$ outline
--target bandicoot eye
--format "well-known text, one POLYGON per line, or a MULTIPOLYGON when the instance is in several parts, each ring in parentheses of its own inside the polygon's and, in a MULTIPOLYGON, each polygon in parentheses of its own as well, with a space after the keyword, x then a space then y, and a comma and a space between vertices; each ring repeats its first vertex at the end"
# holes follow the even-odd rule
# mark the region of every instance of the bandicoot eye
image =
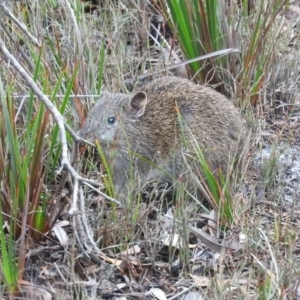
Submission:
POLYGON ((115 118, 113 117, 111 117, 107 119, 107 123, 110 124, 114 124, 115 120, 115 118))

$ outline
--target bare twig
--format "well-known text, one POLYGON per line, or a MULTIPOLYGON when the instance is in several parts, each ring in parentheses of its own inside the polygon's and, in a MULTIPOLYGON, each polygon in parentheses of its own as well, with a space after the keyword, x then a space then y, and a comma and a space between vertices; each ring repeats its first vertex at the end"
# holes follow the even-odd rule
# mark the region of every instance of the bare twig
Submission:
POLYGON ((15 17, 7 7, 5 2, 0 2, 0 7, 1 7, 3 12, 18 26, 21 30, 31 41, 34 45, 40 48, 41 46, 41 45, 37 39, 29 33, 25 24, 21 22, 16 18, 15 17))
POLYGON ((235 48, 228 48, 230 49, 225 49, 206 54, 192 59, 186 60, 184 61, 173 65, 167 66, 161 70, 153 71, 149 73, 138 76, 136 78, 132 78, 124 80, 124 83, 130 83, 134 81, 143 79, 149 77, 147 76, 152 76, 160 73, 166 71, 178 68, 197 61, 203 60, 208 58, 217 57, 223 56, 233 52, 239 52, 239 50, 235 48))
MULTIPOLYGON (((68 169, 72 175, 76 177, 76 172, 70 164, 68 157, 68 153, 66 135, 65 128, 64 119, 53 103, 43 94, 41 90, 38 86, 22 66, 8 50, 5 45, 1 38, 0 40, 0 51, 3 55, 8 64, 12 66, 17 73, 25 80, 28 85, 39 98, 42 101, 52 114, 59 127, 62 146, 62 166, 68 169)), ((71 134, 75 140, 80 140, 80 137, 72 130, 71 134)))
MULTIPOLYGON (((61 158, 61 167, 58 173, 65 169, 70 173, 73 179, 73 185, 74 183, 72 204, 68 214, 74 215, 73 224, 74 231, 77 242, 82 251, 88 255, 91 253, 92 257, 97 257, 101 252, 94 241, 85 216, 78 213, 78 193, 79 195, 80 210, 84 212, 84 199, 81 184, 85 184, 90 187, 97 186, 98 184, 79 175, 70 163, 68 156, 68 151, 66 135, 66 128, 77 143, 79 141, 84 141, 77 135, 75 131, 66 124, 63 117, 55 106, 41 90, 28 73, 8 50, 1 38, 0 41, 0 52, 9 65, 13 67, 15 72, 19 74, 52 114, 59 128, 62 149, 61 158), (96 252, 96 256, 92 254, 96 252)), ((109 200, 114 202, 120 204, 117 200, 108 197, 109 200)), ((101 195, 106 195, 98 191, 101 195)))

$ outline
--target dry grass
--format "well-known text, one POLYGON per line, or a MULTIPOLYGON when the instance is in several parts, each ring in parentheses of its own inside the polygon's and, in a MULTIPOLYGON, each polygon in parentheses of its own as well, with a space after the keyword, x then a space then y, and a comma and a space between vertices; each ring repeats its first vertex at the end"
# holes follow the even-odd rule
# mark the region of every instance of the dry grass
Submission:
MULTIPOLYGON (((288 48, 289 34, 292 30, 292 22, 287 20, 277 50, 271 61, 266 83, 260 91, 260 104, 255 111, 245 111, 245 116, 256 134, 248 148, 248 154, 241 163, 242 174, 231 179, 235 202, 233 208, 234 222, 226 227, 219 223, 219 215, 203 204, 187 202, 185 195, 177 195, 176 202, 171 202, 168 195, 156 200, 149 196, 122 208, 86 188, 85 193, 86 215, 101 253, 84 253, 76 245, 71 217, 67 216, 69 196, 72 186, 67 176, 65 182, 53 172, 60 167, 53 164, 48 152, 53 134, 53 120, 49 120, 43 146, 43 160, 52 166, 45 178, 42 194, 47 200, 46 210, 49 215, 57 208, 56 203, 63 203, 58 219, 71 221, 61 229, 68 236, 58 238, 46 231, 39 247, 33 239, 28 239, 27 245, 31 252, 26 258, 23 280, 29 282, 32 295, 26 289, 21 297, 39 299, 37 287, 52 294, 58 299, 96 299, 125 297, 129 299, 157 298, 154 293, 164 293, 168 299, 183 299, 188 292, 195 291, 205 299, 298 299, 299 271, 299 181, 296 166, 300 159, 297 107, 297 73, 295 61, 298 55, 298 45, 288 48), (295 149, 294 156, 289 152, 280 158, 284 148, 295 149), (286 198, 288 187, 291 194, 288 202, 286 198)), ((0 11, 0 35, 9 49, 36 79, 58 107, 62 106, 67 89, 72 88, 64 115, 67 123, 75 129, 79 128, 88 109, 96 99, 102 82, 107 90, 114 92, 131 90, 138 75, 160 70, 166 75, 165 66, 181 60, 182 54, 170 51, 166 40, 163 46, 149 45, 150 18, 144 11, 143 1, 105 1, 99 15, 83 13, 81 1, 41 1, 33 0, 26 5, 19 2, 7 2, 17 19, 27 24, 27 31, 44 42, 40 48, 36 47, 13 22, 0 11)), ((29 90, 20 77, 15 75, 7 62, 2 61, 0 72, 1 81, 5 84, 1 94, 14 98, 14 105, 21 110, 16 122, 16 130, 22 146, 22 134, 26 118, 29 90)), ((103 182, 102 174, 90 159, 88 166, 81 170, 85 175, 103 182)), ((236 89, 236 97, 241 100, 250 99, 250 95, 239 95, 236 89)), ((40 104, 36 99, 33 106, 33 116, 37 111, 40 104)), ((5 289, 1 289, 2 297, 9 299, 5 289)), ((0 150, 6 147, 1 136, 0 150)), ((181 70, 175 69, 176 74, 187 74, 181 70)), ((247 40, 247 31, 245 27, 243 39, 247 40)), ((165 191, 164 187, 158 185, 157 190, 165 191)), ((1 185, 0 198, 2 202, 3 190, 1 185)), ((55 146, 59 154, 59 142, 55 146)), ((71 149, 72 139, 68 136, 71 149)), ((20 247, 17 240, 14 247, 20 247)))

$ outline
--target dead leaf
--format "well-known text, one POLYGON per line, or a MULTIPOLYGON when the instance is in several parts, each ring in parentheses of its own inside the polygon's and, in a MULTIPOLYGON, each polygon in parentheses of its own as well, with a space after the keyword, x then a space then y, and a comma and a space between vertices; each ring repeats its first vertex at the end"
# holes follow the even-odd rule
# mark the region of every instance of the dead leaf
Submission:
POLYGON ((190 275, 194 282, 194 285, 197 287, 205 287, 210 286, 211 282, 211 280, 207 277, 203 276, 199 276, 190 274, 190 275))
POLYGON ((57 237, 57 238, 62 246, 67 246, 68 244, 69 239, 68 235, 64 229, 61 227, 65 225, 57 224, 53 227, 52 231, 52 235, 57 237))
POLYGON ((194 227, 189 226, 189 228, 192 232, 198 236, 203 243, 211 249, 216 252, 221 253, 223 248, 231 250, 235 252, 239 251, 242 247, 241 248, 241 244, 236 241, 231 241, 233 240, 228 241, 224 240, 220 243, 218 238, 212 236, 205 232, 201 229, 194 227))
POLYGON ((189 292, 189 293, 185 295, 184 300, 203 300, 203 299, 202 295, 198 292, 189 292))
POLYGON ((118 254, 121 256, 125 256, 137 254, 141 252, 141 249, 139 245, 136 245, 118 254))
POLYGON ((55 228, 53 228, 52 233, 53 236, 57 238, 62 246, 67 246, 68 244, 68 236, 66 232, 63 228, 57 227, 55 228))
POLYGON ((170 234, 167 234, 163 240, 162 238, 162 243, 166 246, 171 246, 177 248, 182 248, 182 240, 179 235, 180 234, 174 233, 170 234))
POLYGON ((167 300, 165 293, 160 289, 158 288, 152 288, 147 292, 145 293, 146 297, 147 295, 151 295, 160 300, 167 300))

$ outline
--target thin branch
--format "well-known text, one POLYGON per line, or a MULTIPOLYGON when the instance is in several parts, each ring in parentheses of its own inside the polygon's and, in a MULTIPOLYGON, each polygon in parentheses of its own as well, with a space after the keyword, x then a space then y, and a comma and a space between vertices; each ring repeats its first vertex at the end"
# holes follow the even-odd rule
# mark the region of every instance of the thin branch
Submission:
MULTIPOLYGON (((61 164, 62 166, 58 172, 59 174, 64 168, 70 173, 74 180, 74 185, 79 184, 79 182, 87 182, 93 185, 96 184, 92 181, 84 178, 79 175, 71 165, 68 156, 68 149, 66 135, 66 127, 75 141, 83 141, 76 133, 76 132, 66 125, 63 117, 53 103, 43 93, 39 87, 27 72, 22 66, 8 50, 5 45, 2 39, 0 39, 0 53, 2 53, 4 58, 10 66, 12 66, 17 73, 24 79, 27 84, 44 104, 47 108, 52 114, 59 128, 60 132, 60 136, 62 148, 61 159, 61 164)), ((77 194, 73 191, 73 203, 72 208, 70 211, 71 214, 75 213, 78 209, 77 208, 77 194)))
MULTIPOLYGON (((69 158, 69 153, 66 135, 66 129, 77 143, 81 141, 86 142, 65 122, 64 118, 56 107, 42 91, 37 83, 32 78, 24 68, 10 52, 6 47, 4 42, 0 37, 0 54, 2 54, 4 59, 8 64, 7 68, 12 67, 14 72, 19 74, 22 78, 37 96, 41 102, 42 101, 53 116, 59 128, 61 147, 61 167, 58 171, 59 174, 63 169, 67 170, 73 179, 73 195, 71 207, 69 210, 69 214, 73 216, 73 227, 75 236, 79 246, 84 253, 84 248, 95 258, 102 253, 93 239, 92 233, 88 224, 86 216, 78 213, 78 203, 79 203, 81 211, 84 211, 84 197, 82 188, 82 184, 86 184, 90 187, 99 185, 93 181, 80 176, 72 166, 69 158), (94 256, 93 250, 96 254, 94 256)), ((7 15, 17 24, 27 37, 38 47, 40 47, 40 45, 36 39, 30 35, 30 34, 27 30, 26 26, 21 23, 13 16, 4 3, 0 1, 0 6, 7 15)), ((109 200, 121 204, 114 199, 109 198, 109 200)))
POLYGON ((37 39, 29 33, 25 24, 21 22, 16 18, 15 17, 8 8, 5 3, 6 2, 0 2, 0 6, 5 14, 6 15, 18 26, 21 30, 31 41, 34 45, 40 48, 41 46, 41 45, 37 39))

